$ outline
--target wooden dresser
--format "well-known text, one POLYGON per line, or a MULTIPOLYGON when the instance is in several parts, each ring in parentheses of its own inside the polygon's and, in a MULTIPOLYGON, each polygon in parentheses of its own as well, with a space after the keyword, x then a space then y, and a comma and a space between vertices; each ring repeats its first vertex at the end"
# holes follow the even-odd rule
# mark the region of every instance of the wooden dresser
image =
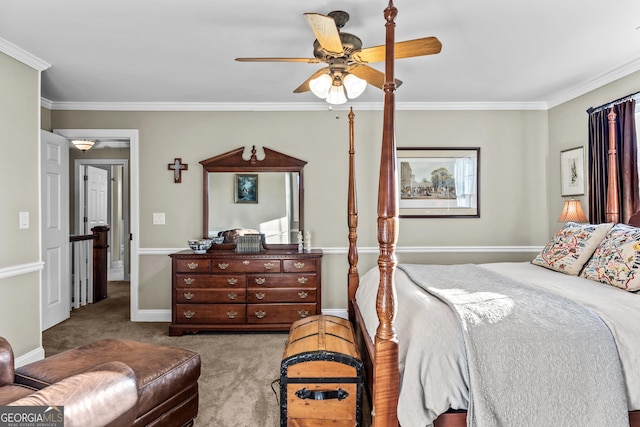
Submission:
POLYGON ((169 255, 172 259, 172 321, 168 333, 173 336, 181 335, 185 332, 209 331, 260 330, 289 330, 293 321, 321 313, 321 268, 322 250, 313 250, 302 253, 284 250, 270 250, 257 254, 241 254, 225 250, 216 250, 203 254, 195 254, 190 249, 169 255))

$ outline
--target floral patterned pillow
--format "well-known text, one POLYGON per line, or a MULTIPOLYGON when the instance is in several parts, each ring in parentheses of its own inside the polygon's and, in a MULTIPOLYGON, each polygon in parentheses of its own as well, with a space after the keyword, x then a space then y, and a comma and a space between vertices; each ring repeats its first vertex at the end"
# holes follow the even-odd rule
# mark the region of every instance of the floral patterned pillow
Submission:
POLYGON ((613 223, 607 223, 594 225, 590 224, 580 224, 572 222, 568 222, 563 228, 556 233, 552 239, 531 263, 556 271, 571 275, 577 276, 585 264, 614 225, 613 223))
POLYGON ((630 291, 640 291, 640 228, 617 223, 607 234, 594 253, 592 258, 586 265, 580 276, 589 279, 612 285, 630 291))

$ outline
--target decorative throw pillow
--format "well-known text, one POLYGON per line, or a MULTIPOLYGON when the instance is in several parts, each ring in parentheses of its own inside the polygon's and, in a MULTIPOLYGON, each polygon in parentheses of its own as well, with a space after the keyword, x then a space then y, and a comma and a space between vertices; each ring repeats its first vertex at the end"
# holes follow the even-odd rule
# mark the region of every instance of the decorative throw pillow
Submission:
POLYGON ((531 263, 556 271, 571 275, 577 276, 603 239, 612 228, 614 224, 610 223, 599 224, 595 225, 591 224, 580 224, 572 222, 568 222, 563 228, 556 233, 552 239, 531 263))
POLYGON ((640 290, 640 228, 622 224, 616 224, 608 233, 596 250, 582 272, 581 277, 612 285, 630 291, 640 290))

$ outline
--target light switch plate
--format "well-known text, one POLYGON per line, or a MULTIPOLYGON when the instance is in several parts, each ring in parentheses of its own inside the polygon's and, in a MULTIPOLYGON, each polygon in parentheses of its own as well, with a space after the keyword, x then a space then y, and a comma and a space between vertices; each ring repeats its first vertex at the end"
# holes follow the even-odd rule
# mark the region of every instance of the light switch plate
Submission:
POLYGON ((29 227, 29 212, 24 211, 20 211, 22 212, 19 212, 19 228, 22 229, 28 229, 29 227))
POLYGON ((165 213, 153 213, 153 225, 164 225, 165 223, 165 213))

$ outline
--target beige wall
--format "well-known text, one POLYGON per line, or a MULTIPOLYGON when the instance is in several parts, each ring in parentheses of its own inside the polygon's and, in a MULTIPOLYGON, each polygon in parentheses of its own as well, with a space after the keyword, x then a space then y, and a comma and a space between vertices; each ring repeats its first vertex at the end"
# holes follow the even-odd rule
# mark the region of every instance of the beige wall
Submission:
POLYGON ((40 327, 40 275, 37 271, 40 259, 39 200, 39 141, 40 115, 39 72, 28 66, 4 54, 0 53, 0 122, 0 184, 2 205, 0 212, 0 332, 12 345, 17 357, 40 347, 41 342, 40 327), (30 225, 29 229, 19 229, 19 212, 29 212, 30 225))
MULTIPOLYGON (((58 111, 42 109, 41 128, 140 129, 140 248, 139 309, 167 311, 170 306, 170 277, 169 258, 160 252, 186 247, 186 240, 201 233, 201 171, 198 161, 244 145, 265 146, 308 161, 305 171, 306 227, 313 235, 313 246, 325 249, 323 265, 323 303, 325 309, 346 307, 346 194, 348 135, 347 113, 325 112, 146 112, 58 111), (167 166, 177 156, 190 165, 190 170, 183 173, 183 184, 174 184, 167 166), (152 212, 165 212, 167 223, 163 227, 151 224, 152 212)), ((401 219, 398 252, 399 262, 473 262, 530 259, 531 253, 508 251, 516 247, 533 248, 543 245, 559 226, 556 220, 562 206, 559 184, 559 152, 587 143, 586 109, 639 90, 639 72, 547 111, 397 111, 396 135, 399 147, 481 147, 481 217, 476 219, 401 219), (440 247, 454 248, 452 252, 434 253, 440 247)), ((39 80, 37 71, 0 53, 1 89, 0 108, 0 142, 3 152, 0 180, 3 204, 0 214, 0 313, 0 334, 10 339, 19 356, 40 346, 39 319, 40 303, 39 272, 12 273, 21 266, 39 263, 38 178, 39 80), (19 211, 30 211, 32 228, 18 231, 19 211)), ((361 273, 376 263, 376 200, 382 117, 381 111, 356 111, 356 160, 360 218, 359 237, 361 273)))
MULTIPOLYGON (((640 91, 640 71, 632 74, 549 110, 549 150, 550 154, 549 165, 549 195, 551 218, 559 216, 565 199, 561 197, 560 178, 560 151, 580 146, 585 146, 585 154, 588 146, 588 115, 586 110, 591 107, 596 107, 628 95, 640 91)), ((581 200, 586 214, 588 208, 587 195, 574 197, 581 200)))
MULTIPOLYGON (((307 161, 304 173, 305 197, 305 225, 312 235, 312 246, 328 249, 323 262, 323 309, 346 308, 345 284, 347 233, 346 211, 348 162, 348 120, 344 111, 337 120, 335 112, 149 112, 51 111, 53 128, 140 129, 140 249, 147 253, 160 248, 186 248, 186 240, 201 235, 202 170, 198 162, 241 146, 265 146, 307 161), (177 156, 190 166, 184 173, 181 184, 175 184, 167 166, 177 156), (153 212, 165 212, 166 226, 152 225, 153 212)), ((400 219, 399 247, 453 247, 540 246, 547 242, 548 218, 546 212, 547 112, 541 111, 398 111, 397 116, 397 146, 430 147, 481 147, 481 217, 476 219, 400 219)), ((373 250, 377 247, 376 233, 378 172, 380 152, 382 111, 356 111, 355 129, 357 178, 359 202, 359 246, 373 250)), ((140 258, 139 307, 147 309, 168 309, 170 305, 170 267, 167 255, 146 254, 140 258)), ((514 254, 495 253, 479 255, 478 259, 512 259, 514 254)), ((418 252, 404 255, 416 261, 443 258, 418 252)), ((375 257, 362 256, 361 272, 375 264, 375 257)), ((466 255, 447 255, 443 261, 474 258, 466 255)))

